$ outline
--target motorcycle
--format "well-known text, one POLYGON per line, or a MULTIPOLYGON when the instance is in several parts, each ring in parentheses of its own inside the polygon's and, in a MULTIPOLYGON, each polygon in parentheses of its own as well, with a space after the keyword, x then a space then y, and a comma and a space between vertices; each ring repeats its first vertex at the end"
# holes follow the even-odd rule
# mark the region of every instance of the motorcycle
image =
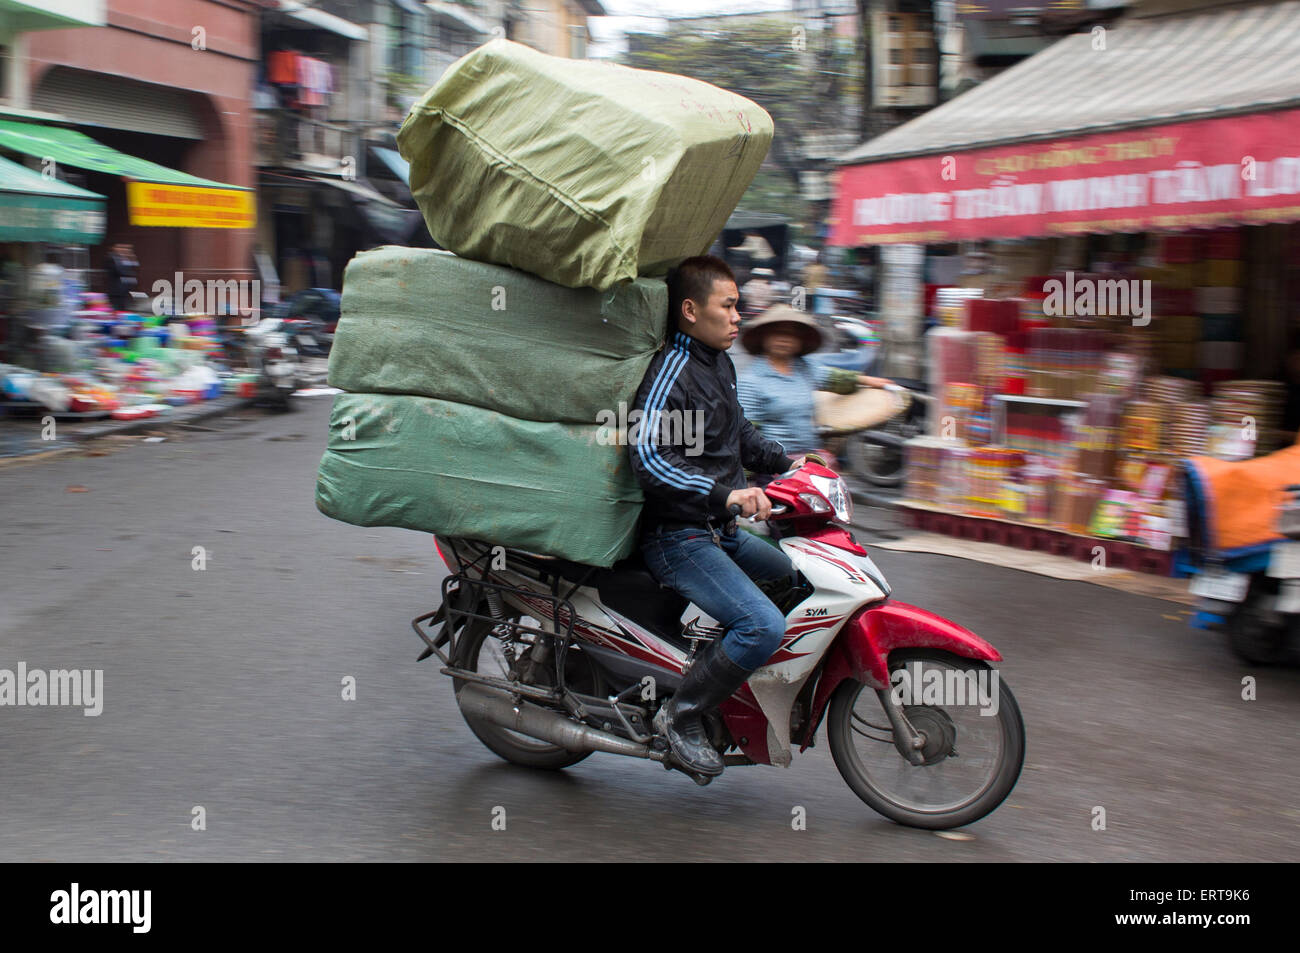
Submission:
MULTIPOLYGON (((940 830, 969 824, 993 811, 1011 791, 1022 769, 1025 729, 1014 697, 991 664, 1002 660, 996 649, 976 634, 923 609, 894 600, 882 573, 842 524, 851 520, 852 500, 842 479, 812 458, 767 485, 772 537, 798 570, 796 585, 761 587, 786 615, 787 631, 776 653, 705 721, 710 738, 726 765, 791 765, 793 752, 813 746, 823 719, 834 765, 854 793, 877 812, 903 825, 940 830)), ((420 660, 436 655, 454 682, 457 703, 471 731, 490 750, 511 763, 545 769, 564 769, 598 751, 654 761, 689 774, 701 786, 711 781, 675 763, 666 740, 651 727, 656 710, 675 689, 704 644, 725 634, 717 621, 655 581, 637 556, 605 569, 461 538, 434 537, 449 574, 442 583, 442 605, 410 623, 425 645, 420 660)))
MULTIPOLYGON (((1296 643, 1300 627, 1300 485, 1286 486, 1287 498, 1279 513, 1276 530, 1285 538, 1230 557, 1209 551, 1202 508, 1189 508, 1189 553, 1193 566, 1188 592, 1197 597, 1197 611, 1189 623, 1198 628, 1222 627, 1226 632, 1229 649, 1240 659, 1254 665, 1273 665, 1285 660, 1296 643)), ((1185 476, 1188 498, 1193 500, 1200 489, 1185 476)))
MULTIPOLYGON (((925 433, 929 406, 932 401, 924 381, 895 378, 891 389, 900 394, 899 411, 881 425, 861 430, 828 430, 823 434, 854 476, 875 487, 892 488, 904 483, 906 462, 905 445, 907 440, 925 433)), ((874 375, 883 363, 882 332, 877 324, 853 318, 834 316, 821 319, 829 323, 828 348, 807 356, 814 363, 851 370, 860 374, 874 375)))
POLYGON ((257 375, 257 399, 284 409, 291 408, 290 397, 300 386, 302 374, 297 350, 290 342, 290 333, 283 318, 267 316, 254 325, 245 328, 230 327, 223 334, 223 345, 231 367, 244 366, 257 375))
POLYGON ((904 482, 906 471, 906 442, 926 432, 929 407, 932 400, 923 381, 895 379, 894 384, 903 398, 903 408, 880 427, 853 433, 845 436, 843 454, 852 473, 873 486, 884 488, 897 487, 904 482))
POLYGON ((297 293, 282 309, 285 319, 285 329, 294 345, 302 354, 314 356, 329 356, 339 318, 341 297, 338 292, 324 288, 313 288, 297 293))

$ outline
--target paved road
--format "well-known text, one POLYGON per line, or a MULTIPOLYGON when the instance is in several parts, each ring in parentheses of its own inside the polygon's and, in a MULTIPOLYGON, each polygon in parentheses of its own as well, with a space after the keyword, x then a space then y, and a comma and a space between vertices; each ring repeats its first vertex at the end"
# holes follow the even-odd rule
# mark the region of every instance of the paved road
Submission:
POLYGON ((737 768, 703 789, 654 765, 597 755, 562 774, 535 774, 500 763, 469 734, 453 703, 450 683, 417 656, 408 620, 433 606, 440 574, 428 538, 406 531, 350 527, 321 517, 312 503, 314 474, 327 426, 328 399, 315 399, 288 416, 248 413, 152 444, 126 441, 103 456, 73 456, 0 468, 0 667, 104 669, 103 713, 89 718, 78 709, 0 707, 0 860, 608 860, 713 859, 1167 861, 1293 859, 1300 823, 1296 804, 1300 675, 1296 670, 1247 670, 1213 636, 1187 629, 1169 603, 945 557, 874 551, 900 598, 954 618, 993 641, 1007 657, 1001 671, 1021 704, 1030 738, 1025 774, 1007 802, 958 841, 899 827, 871 813, 842 783, 824 747, 797 758, 791 769, 737 768), (1244 675, 1257 677, 1258 701, 1241 700, 1244 675), (794 806, 807 809, 807 831, 790 829, 794 806), (1091 829, 1094 806, 1107 809, 1107 830, 1091 829), (356 678, 356 700, 341 698, 345 677, 356 678), (207 550, 206 570, 192 569, 196 546, 207 550), (191 829, 194 808, 203 807, 206 830, 191 829), (505 808, 506 830, 491 829, 497 807, 505 808))

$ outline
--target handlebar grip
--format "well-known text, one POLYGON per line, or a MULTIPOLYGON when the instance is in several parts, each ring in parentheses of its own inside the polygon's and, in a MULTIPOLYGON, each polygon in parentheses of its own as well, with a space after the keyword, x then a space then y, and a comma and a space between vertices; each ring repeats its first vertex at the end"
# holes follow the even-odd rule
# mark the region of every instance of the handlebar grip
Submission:
POLYGON ((742 511, 742 505, 733 503, 728 508, 729 513, 733 516, 739 516, 742 511))

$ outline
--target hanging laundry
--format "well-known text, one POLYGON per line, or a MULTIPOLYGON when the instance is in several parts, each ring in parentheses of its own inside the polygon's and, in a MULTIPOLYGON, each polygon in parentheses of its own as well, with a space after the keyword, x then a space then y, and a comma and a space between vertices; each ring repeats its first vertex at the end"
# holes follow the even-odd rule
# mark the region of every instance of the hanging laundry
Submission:
POLYGON ((289 51, 277 51, 271 53, 268 58, 267 78, 270 83, 281 85, 296 85, 298 81, 298 66, 299 54, 289 51))
POLYGON ((324 61, 309 57, 298 57, 297 70, 297 84, 299 88, 298 104, 306 106, 319 106, 325 104, 331 90, 330 85, 329 64, 324 61))

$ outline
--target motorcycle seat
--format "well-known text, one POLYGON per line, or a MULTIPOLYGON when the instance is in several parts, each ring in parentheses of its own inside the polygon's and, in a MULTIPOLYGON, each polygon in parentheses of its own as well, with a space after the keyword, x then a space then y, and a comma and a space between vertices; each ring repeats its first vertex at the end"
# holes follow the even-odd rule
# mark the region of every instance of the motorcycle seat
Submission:
POLYGON ((681 631, 680 618, 689 601, 676 592, 660 585, 650 573, 639 553, 634 553, 608 568, 595 567, 553 557, 545 560, 546 567, 557 576, 572 583, 595 588, 602 604, 664 638, 679 639, 681 631))
POLYGON ((688 604, 688 600, 675 591, 662 586, 650 573, 639 554, 615 564, 595 582, 602 604, 664 638, 678 640, 681 634, 681 616, 688 604))

